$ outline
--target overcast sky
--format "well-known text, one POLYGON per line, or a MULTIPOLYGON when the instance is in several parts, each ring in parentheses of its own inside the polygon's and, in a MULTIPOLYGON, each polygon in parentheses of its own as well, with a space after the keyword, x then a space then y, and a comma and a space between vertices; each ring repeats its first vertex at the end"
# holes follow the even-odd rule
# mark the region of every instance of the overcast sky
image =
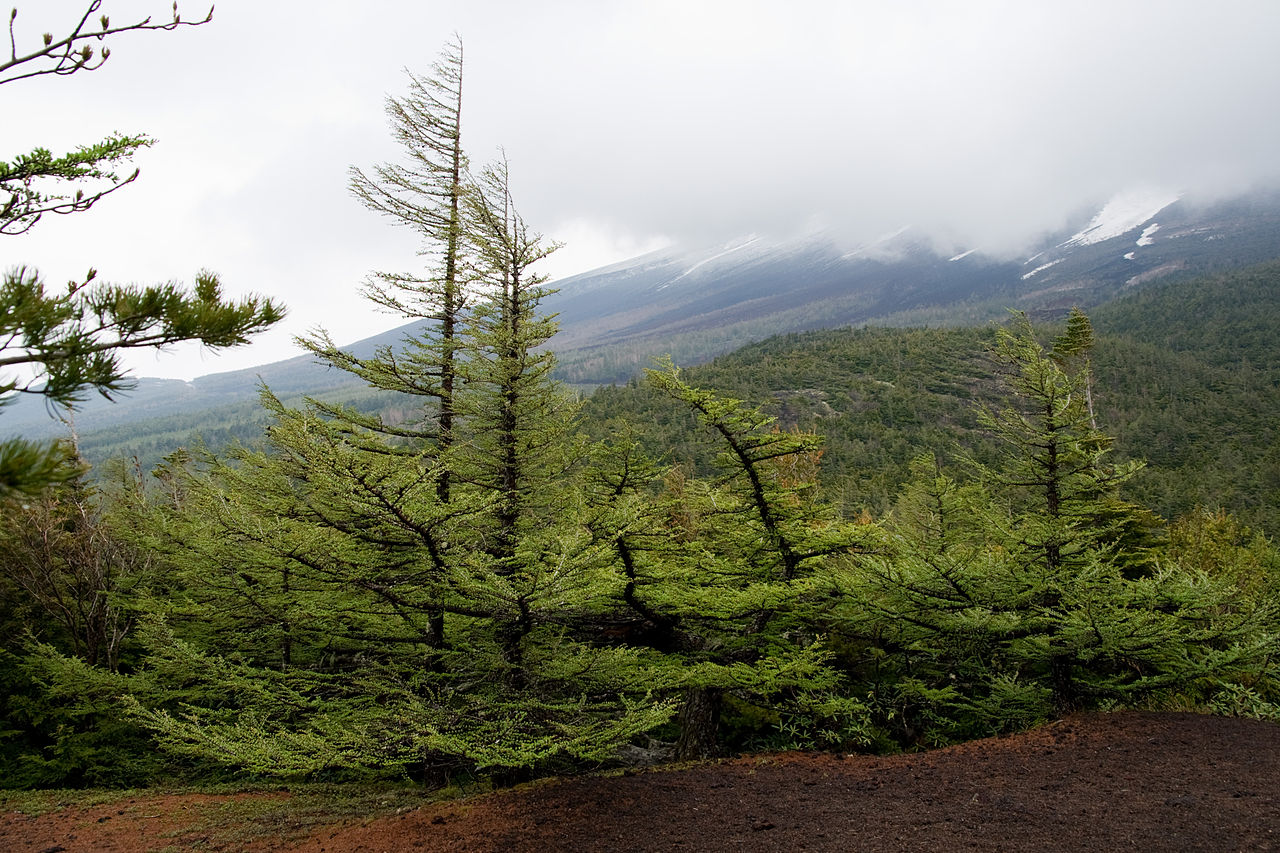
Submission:
MULTIPOLYGON (((30 264, 59 284, 95 266, 108 281, 189 281, 200 267, 217 271, 230 295, 257 292, 283 299, 291 314, 282 328, 219 357, 193 348, 131 358, 137 374, 189 378, 297 355, 290 338, 321 325, 344 343, 400 324, 363 301, 358 290, 368 271, 413 269, 416 239, 362 208, 347 192, 347 170, 396 157, 383 114, 384 97, 405 92, 404 68, 425 73, 454 31, 466 43, 464 141, 475 164, 491 159, 501 144, 510 160, 517 203, 531 227, 567 245, 547 262, 546 272, 563 277, 670 243, 703 244, 757 232, 777 235, 826 226, 852 244, 915 223, 951 247, 1009 252, 1126 188, 1226 194, 1280 178, 1280 2, 1273 0, 1052 2, 951 0, 713 1, 367 0, 363 2, 223 0, 206 27, 115 37, 107 67, 92 74, 15 83, 0 88, 0 159, 40 145, 62 151, 118 132, 151 134, 159 143, 139 156, 140 180, 83 214, 46 218, 26 237, 0 237, 0 265, 30 264)), ((88 0, 17 0, 18 51, 70 29, 88 0)), ((105 0, 112 22, 170 14, 167 0, 105 0)), ((208 7, 183 0, 183 17, 202 18, 208 7)))

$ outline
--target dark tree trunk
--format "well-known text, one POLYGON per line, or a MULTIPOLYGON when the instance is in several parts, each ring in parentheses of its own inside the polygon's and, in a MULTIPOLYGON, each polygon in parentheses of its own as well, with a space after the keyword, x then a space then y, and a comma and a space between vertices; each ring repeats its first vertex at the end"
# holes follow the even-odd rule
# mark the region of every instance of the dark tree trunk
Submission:
POLYGON ((691 688, 685 691, 684 701, 678 716, 680 734, 676 749, 676 759, 681 761, 702 759, 716 756, 719 752, 719 726, 723 700, 722 688, 691 688))
POLYGON ((1052 691, 1052 699, 1056 713, 1066 714, 1079 709, 1080 705, 1080 698, 1073 675, 1074 663, 1074 656, 1069 654, 1055 653, 1050 658, 1050 672, 1052 691))
POLYGON ((441 649, 445 648, 444 635, 444 615, 441 613, 433 613, 428 618, 428 644, 433 649, 441 649))

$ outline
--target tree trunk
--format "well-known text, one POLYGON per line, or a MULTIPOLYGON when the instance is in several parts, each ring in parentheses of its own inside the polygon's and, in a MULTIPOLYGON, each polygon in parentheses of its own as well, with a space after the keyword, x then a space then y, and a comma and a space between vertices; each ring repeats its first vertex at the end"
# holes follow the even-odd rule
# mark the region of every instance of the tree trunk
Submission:
POLYGON ((1080 700, 1073 675, 1074 663, 1074 656, 1070 654, 1055 653, 1050 656, 1050 676, 1052 691, 1052 699, 1055 711, 1059 714, 1066 714, 1079 709, 1080 705, 1080 700))
POLYGON ((719 753, 719 727, 724 691, 720 688, 689 688, 685 693, 683 704, 678 716, 680 734, 676 749, 676 759, 680 761, 703 759, 713 757, 719 753))

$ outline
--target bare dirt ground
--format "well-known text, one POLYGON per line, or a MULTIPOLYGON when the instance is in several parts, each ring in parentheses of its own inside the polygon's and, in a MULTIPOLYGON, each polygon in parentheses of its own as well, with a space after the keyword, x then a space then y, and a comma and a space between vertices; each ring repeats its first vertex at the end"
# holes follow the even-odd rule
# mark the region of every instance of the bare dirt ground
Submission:
POLYGON ((35 816, 9 812, 0 817, 0 850, 38 853, 136 851, 241 850, 318 853, 410 851, 981 851, 1280 851, 1280 726, 1256 721, 1172 713, 1127 713, 1077 715, 1022 735, 979 741, 923 754, 883 757, 789 754, 749 757, 673 770, 550 781, 473 798, 419 807, 358 823, 308 825, 307 836, 230 838, 200 830, 200 815, 250 797, 284 799, 289 794, 229 795, 136 795, 105 805, 62 809, 35 816))

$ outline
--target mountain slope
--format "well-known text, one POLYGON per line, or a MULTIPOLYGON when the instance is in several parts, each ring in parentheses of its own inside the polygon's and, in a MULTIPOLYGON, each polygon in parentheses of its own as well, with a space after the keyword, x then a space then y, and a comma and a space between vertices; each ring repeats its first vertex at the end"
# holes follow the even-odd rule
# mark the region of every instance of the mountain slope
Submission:
MULTIPOLYGON (((1126 487, 1127 496, 1172 519, 1199 506, 1228 509, 1243 521, 1273 535, 1280 531, 1280 349, 1280 261, 1240 271, 1170 283, 1129 295, 1092 312, 1098 340, 1094 356, 1097 404, 1102 427, 1116 438, 1117 457, 1146 459, 1150 466, 1126 487), (1202 332, 1186 335, 1177 349, 1167 346, 1168 328, 1180 332, 1176 319, 1202 332)), ((816 430, 826 437, 823 480, 830 495, 851 516, 865 509, 878 516, 890 509, 914 456, 928 449, 950 458, 967 453, 984 460, 992 448, 978 425, 974 403, 995 400, 999 392, 986 350, 995 336, 992 327, 976 328, 859 328, 788 334, 758 342, 685 372, 690 382, 763 405, 785 426, 816 430)), ((646 387, 630 385, 602 388, 587 401, 587 426, 601 438, 612 432, 611 418, 646 427, 650 452, 705 472, 711 460, 691 437, 692 423, 687 415, 646 387)))
POLYGON ((1153 281, 1242 266, 1280 257, 1280 195, 1260 194, 1204 207, 1166 193, 1131 193, 1116 197, 1076 230, 1048 238, 1023 261, 1002 260, 973 249, 949 256, 938 253, 923 233, 909 227, 854 251, 844 251, 830 234, 776 243, 757 238, 695 251, 659 251, 635 260, 558 282, 559 292, 545 303, 561 316, 562 332, 555 342, 566 381, 590 384, 623 381, 657 354, 670 353, 681 363, 694 363, 772 334, 849 325, 962 325, 997 319, 1011 306, 1050 317, 1074 305, 1087 308, 1153 281))
MULTIPOLYGON (((1088 308, 1153 283, 1280 257, 1280 193, 1261 193, 1210 206, 1199 206, 1167 194, 1124 194, 1020 260, 995 259, 979 249, 939 254, 921 232, 906 227, 879 241, 850 251, 827 233, 784 242, 755 237, 701 249, 665 250, 560 281, 543 307, 559 315, 561 330, 552 343, 560 360, 559 376, 566 381, 589 386, 625 381, 661 354, 671 354, 679 363, 693 364, 779 333, 847 326, 974 325, 1003 317, 1008 307, 1023 308, 1039 318, 1052 318, 1073 304, 1088 308)), ((256 368, 201 377, 191 383, 143 378, 120 406, 90 399, 76 416, 80 434, 234 405, 254 405, 260 380, 286 399, 308 394, 340 397, 361 393, 360 384, 303 356, 256 368)), ((0 412, 0 435, 48 436, 64 431, 37 400, 25 399, 0 412)), ((360 355, 382 346, 394 346, 420 327, 412 323, 350 346, 360 355)))

